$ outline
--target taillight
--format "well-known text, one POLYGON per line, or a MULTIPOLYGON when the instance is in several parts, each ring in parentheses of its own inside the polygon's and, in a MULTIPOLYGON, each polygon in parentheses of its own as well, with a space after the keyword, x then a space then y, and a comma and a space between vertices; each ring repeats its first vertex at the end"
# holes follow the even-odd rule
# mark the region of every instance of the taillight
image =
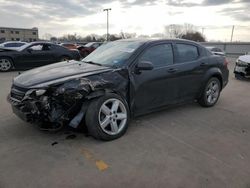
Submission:
POLYGON ((223 65, 227 68, 229 63, 225 57, 223 65))

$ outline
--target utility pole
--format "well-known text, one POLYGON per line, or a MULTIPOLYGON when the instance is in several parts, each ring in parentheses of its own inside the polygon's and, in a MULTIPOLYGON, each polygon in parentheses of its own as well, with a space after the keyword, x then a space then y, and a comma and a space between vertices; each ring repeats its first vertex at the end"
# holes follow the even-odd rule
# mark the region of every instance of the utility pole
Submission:
POLYGON ((109 11, 111 11, 111 8, 106 8, 108 9, 103 9, 103 11, 107 11, 107 39, 106 39, 108 42, 109 38, 109 11))
POLYGON ((204 37, 204 32, 205 28, 203 26, 202 30, 202 34, 204 37))
POLYGON ((235 26, 233 25, 232 30, 231 37, 231 41, 232 43, 234 32, 234 30, 235 26))

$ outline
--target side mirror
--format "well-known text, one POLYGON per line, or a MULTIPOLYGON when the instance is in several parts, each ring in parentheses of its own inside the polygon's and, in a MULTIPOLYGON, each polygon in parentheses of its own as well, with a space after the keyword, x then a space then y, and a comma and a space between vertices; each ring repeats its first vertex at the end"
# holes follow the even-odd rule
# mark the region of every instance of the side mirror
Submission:
POLYGON ((148 61, 141 61, 137 64, 136 68, 138 71, 145 70, 152 70, 154 67, 152 63, 148 61))

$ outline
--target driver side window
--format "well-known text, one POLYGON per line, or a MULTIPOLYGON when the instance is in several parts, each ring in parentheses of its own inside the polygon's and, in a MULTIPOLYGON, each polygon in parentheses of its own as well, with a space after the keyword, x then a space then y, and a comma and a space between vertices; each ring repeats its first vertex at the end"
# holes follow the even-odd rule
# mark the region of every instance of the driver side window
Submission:
POLYGON ((146 50, 142 56, 141 55, 140 61, 148 61, 152 63, 155 68, 167 66, 173 64, 173 54, 172 45, 170 44, 160 44, 155 46, 154 46, 147 49, 146 50))
POLYGON ((33 51, 41 51, 43 47, 43 45, 39 44, 38 45, 34 45, 29 48, 33 51))
POLYGON ((51 50, 51 45, 43 44, 36 44, 38 45, 34 45, 29 48, 30 49, 33 51, 47 51, 51 50))

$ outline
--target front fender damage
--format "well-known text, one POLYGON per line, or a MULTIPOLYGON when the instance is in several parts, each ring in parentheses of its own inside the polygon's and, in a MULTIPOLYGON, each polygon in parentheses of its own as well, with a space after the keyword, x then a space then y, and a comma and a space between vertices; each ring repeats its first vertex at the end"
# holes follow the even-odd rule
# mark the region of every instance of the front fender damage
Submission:
POLYGON ((128 74, 126 70, 113 70, 115 71, 106 72, 101 74, 93 75, 87 77, 77 78, 63 83, 57 84, 53 84, 47 88, 46 93, 43 95, 38 97, 32 92, 27 96, 17 105, 15 105, 15 108, 19 108, 21 111, 26 113, 27 119, 26 121, 37 123, 44 129, 51 130, 57 130, 66 124, 76 129, 81 123, 88 108, 89 103, 94 99, 100 97, 104 95, 108 92, 114 92, 119 94, 127 100, 128 82, 129 84, 128 74))

